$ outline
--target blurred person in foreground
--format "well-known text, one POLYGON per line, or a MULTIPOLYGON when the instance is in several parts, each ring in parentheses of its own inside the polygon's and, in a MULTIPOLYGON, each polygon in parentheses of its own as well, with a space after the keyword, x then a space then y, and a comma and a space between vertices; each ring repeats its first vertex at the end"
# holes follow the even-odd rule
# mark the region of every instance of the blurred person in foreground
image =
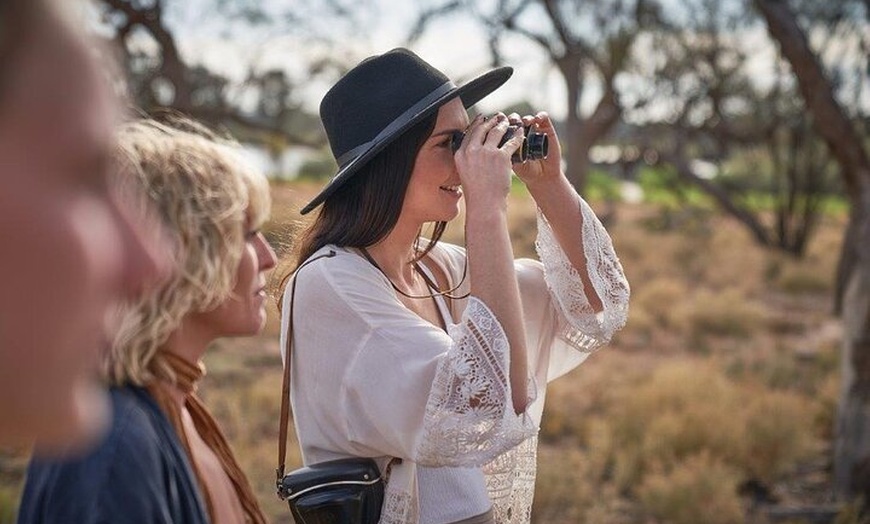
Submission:
POLYGON ((118 133, 122 172, 129 183, 143 183, 160 214, 173 249, 173 270, 167 279, 145 293, 123 312, 120 331, 103 364, 114 408, 111 431, 98 448, 85 457, 64 462, 34 458, 29 468, 19 516, 19 523, 206 523, 266 522, 252 490, 218 426, 195 393, 206 370, 200 359, 215 338, 254 335, 265 326, 265 273, 275 265, 275 255, 258 228, 266 221, 271 206, 268 180, 241 160, 239 148, 217 137, 192 121, 178 120, 169 125, 147 120, 124 125, 118 133))
POLYGON ((113 333, 108 317, 120 301, 134 295, 163 271, 165 252, 144 218, 132 215, 113 189, 114 174, 109 161, 113 131, 117 118, 116 103, 91 54, 91 42, 76 28, 82 25, 69 14, 70 3, 48 0, 5 0, 0 3, 0 241, 3 246, 0 267, 4 282, 0 298, 0 445, 18 446, 37 441, 41 448, 72 453, 94 442, 108 421, 108 398, 96 379, 100 352, 106 349, 113 333))
POLYGON ((548 382, 568 372, 607 342, 626 320, 629 288, 607 232, 561 171, 560 147, 553 123, 546 113, 468 117, 467 109, 507 81, 513 69, 497 68, 461 86, 408 50, 398 49, 362 61, 334 85, 321 101, 320 114, 340 171, 301 212, 323 206, 300 240, 299 268, 283 291, 282 347, 286 347, 295 302, 290 390, 296 430, 305 465, 352 456, 371 457, 389 472, 380 522, 415 524, 529 523, 535 475, 536 439, 548 382), (537 246, 540 260, 514 259, 507 214, 512 169, 525 185, 539 209, 537 246), (523 127, 549 136, 549 156, 512 164, 511 158, 524 141, 523 127), (466 248, 438 241, 447 223, 458 217, 464 200, 466 248), (422 230, 434 223, 431 238, 423 238, 422 230), (510 125, 514 127, 512 138, 505 140, 510 125))

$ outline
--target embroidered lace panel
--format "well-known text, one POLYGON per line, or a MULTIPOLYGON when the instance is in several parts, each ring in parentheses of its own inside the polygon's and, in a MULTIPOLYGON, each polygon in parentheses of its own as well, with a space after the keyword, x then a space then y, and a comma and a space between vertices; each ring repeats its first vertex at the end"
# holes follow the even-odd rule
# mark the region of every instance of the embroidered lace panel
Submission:
POLYGON ((525 524, 530 523, 536 473, 537 437, 531 437, 483 467, 483 471, 486 477, 487 489, 493 505, 494 521, 499 524, 525 524))
POLYGON ((629 286, 608 234, 587 203, 581 199, 580 206, 583 222, 581 234, 589 278, 603 305, 603 312, 595 314, 584 292, 584 286, 578 272, 562 250, 543 214, 538 209, 538 237, 536 241, 536 250, 544 266, 546 282, 555 303, 567 321, 558 335, 580 351, 590 352, 608 342, 614 333, 624 326, 628 312, 629 286))
POLYGON ((388 482, 385 488, 384 498, 381 515, 378 524, 415 524, 419 521, 416 512, 417 505, 414 500, 411 493, 397 489, 395 485, 388 482))
MULTIPOLYGON (((426 409, 425 426, 417 457, 418 463, 428 466, 480 466, 536 433, 535 424, 527 414, 515 414, 512 407, 509 373, 509 344, 500 324, 488 307, 481 300, 471 297, 460 323, 451 327, 449 333, 454 341, 454 346, 438 366, 426 409)), ((534 382, 529 385, 534 399, 534 382)))

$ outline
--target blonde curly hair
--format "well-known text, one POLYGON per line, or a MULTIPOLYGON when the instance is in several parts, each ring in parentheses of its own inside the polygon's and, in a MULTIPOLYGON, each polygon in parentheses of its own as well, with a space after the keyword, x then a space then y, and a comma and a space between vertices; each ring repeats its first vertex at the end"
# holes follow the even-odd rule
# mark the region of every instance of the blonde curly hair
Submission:
POLYGON ((226 301, 231 295, 245 243, 246 230, 257 229, 267 220, 271 203, 268 180, 242 160, 238 143, 218 137, 194 121, 176 118, 169 124, 147 119, 134 121, 123 125, 119 132, 116 159, 121 175, 119 185, 125 194, 139 194, 140 212, 148 207, 155 208, 172 247, 173 265, 168 278, 143 293, 141 297, 121 311, 118 332, 103 364, 104 378, 112 385, 132 384, 143 385, 157 376, 172 376, 169 370, 151 369, 156 353, 189 313, 210 311, 226 301))

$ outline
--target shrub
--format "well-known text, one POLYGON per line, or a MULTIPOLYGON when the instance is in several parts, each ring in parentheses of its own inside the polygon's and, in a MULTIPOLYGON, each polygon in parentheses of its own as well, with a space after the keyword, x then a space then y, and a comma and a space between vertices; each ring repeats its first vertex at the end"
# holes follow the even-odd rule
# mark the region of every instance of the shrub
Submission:
POLYGON ((650 474, 667 474, 691 457, 706 453, 710 458, 730 465, 745 478, 755 478, 768 482, 776 481, 815 451, 818 404, 807 401, 804 396, 788 391, 771 391, 749 384, 738 384, 730 380, 714 364, 684 361, 661 365, 646 381, 623 389, 614 397, 605 422, 607 437, 596 436, 597 441, 607 443, 597 447, 610 455, 615 483, 621 489, 630 491, 650 474))
POLYGON ((672 524, 737 524, 743 522, 743 514, 741 502, 736 490, 740 477, 739 473, 732 468, 713 458, 706 452, 691 457, 668 471, 658 472, 648 475, 638 489, 638 495, 644 508, 661 522, 672 524))
POLYGON ((730 288, 717 293, 712 292, 705 289, 699 291, 691 302, 685 316, 689 333, 696 339, 707 335, 741 338, 747 338, 754 334, 764 325, 765 313, 761 306, 744 295, 740 289, 730 288))
POLYGON ((730 220, 715 225, 704 249, 700 254, 703 270, 702 280, 706 287, 717 290, 737 288, 747 294, 758 290, 763 283, 765 274, 765 260, 771 254, 755 244, 746 230, 730 220))
POLYGON ((746 435, 742 442, 744 446, 742 468, 750 476, 769 483, 774 481, 794 468, 797 463, 808 458, 815 450, 814 420, 815 410, 813 405, 798 395, 776 391, 767 391, 762 394, 755 396, 749 401, 746 411, 746 435))
POLYGON ((822 272, 816 267, 812 267, 807 264, 792 263, 784 265, 775 282, 775 286, 782 291, 794 295, 803 295, 807 294, 811 295, 828 294, 833 287, 833 280, 834 274, 831 272, 822 272))
POLYGON ((581 522, 581 508, 589 504, 594 498, 596 481, 588 475, 586 460, 582 453, 575 450, 562 450, 550 449, 542 446, 538 456, 541 465, 547 464, 552 467, 541 467, 536 481, 533 513, 540 522, 581 522))
POLYGON ((686 361, 661 365, 646 382, 625 390, 614 401, 612 416, 608 419, 612 444, 615 482, 625 490, 639 482, 654 464, 669 469, 685 458, 705 450, 712 450, 718 457, 737 458, 741 452, 740 444, 743 428, 739 415, 742 409, 739 389, 711 366, 686 361))
POLYGON ((636 321, 642 326, 649 322, 647 329, 651 330, 655 328, 674 329, 678 327, 679 322, 677 316, 678 308, 682 301, 686 300, 688 291, 686 285, 679 279, 668 277, 662 277, 643 284, 634 294, 631 305, 631 320, 636 321))

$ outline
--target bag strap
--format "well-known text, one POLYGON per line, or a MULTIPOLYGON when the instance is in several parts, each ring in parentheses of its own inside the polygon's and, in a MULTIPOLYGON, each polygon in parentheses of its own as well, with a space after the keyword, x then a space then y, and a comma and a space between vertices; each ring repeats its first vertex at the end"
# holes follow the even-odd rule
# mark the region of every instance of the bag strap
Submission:
POLYGON ((335 250, 329 250, 328 252, 309 259, 297 268, 292 279, 289 312, 289 320, 286 341, 285 361, 282 386, 278 449, 278 466, 276 470, 276 483, 279 497, 281 497, 281 484, 285 471, 287 434, 289 418, 289 402, 291 367, 291 351, 293 339, 294 309, 296 284, 300 270, 309 264, 322 258, 330 258, 336 256, 335 250))

